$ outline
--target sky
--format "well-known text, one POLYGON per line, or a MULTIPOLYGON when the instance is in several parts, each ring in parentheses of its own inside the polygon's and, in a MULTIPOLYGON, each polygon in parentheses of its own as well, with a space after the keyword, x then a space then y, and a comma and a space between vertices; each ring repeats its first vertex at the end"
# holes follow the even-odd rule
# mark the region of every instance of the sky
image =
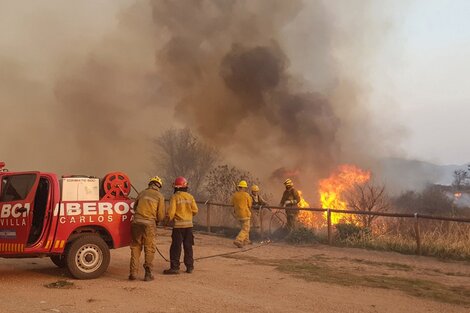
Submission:
POLYGON ((425 160, 440 164, 460 164, 470 162, 470 80, 467 75, 470 71, 470 1, 462 0, 441 1, 437 0, 417 0, 410 3, 399 19, 395 20, 393 30, 377 61, 375 72, 373 101, 386 101, 397 109, 390 119, 395 119, 401 124, 403 135, 401 142, 402 151, 407 157, 425 160))

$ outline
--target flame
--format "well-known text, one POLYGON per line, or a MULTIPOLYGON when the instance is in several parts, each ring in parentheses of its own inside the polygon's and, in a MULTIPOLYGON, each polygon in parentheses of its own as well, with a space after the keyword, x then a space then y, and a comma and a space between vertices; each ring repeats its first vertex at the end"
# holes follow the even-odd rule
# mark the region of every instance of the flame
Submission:
MULTIPOLYGON (((299 211, 298 217, 297 217, 299 222, 306 226, 313 227, 314 227, 315 223, 315 218, 313 213, 309 211, 299 211)), ((301 201, 296 205, 300 208, 307 208, 309 207, 309 203, 304 199, 301 191, 298 191, 301 201)))
MULTIPOLYGON (((352 188, 357 184, 362 184, 368 182, 371 176, 370 172, 361 169, 353 165, 341 165, 333 172, 331 176, 320 181, 319 186, 320 200, 322 208, 327 208, 341 210, 347 210, 347 204, 344 198, 344 193, 352 188)), ((332 224, 337 224, 341 222, 354 222, 355 220, 352 214, 347 216, 343 214, 331 213, 332 224)), ((328 216, 325 211, 324 217, 328 216)))
MULTIPOLYGON (((347 210, 347 203, 345 199, 345 193, 353 188, 357 184, 363 184, 368 182, 371 177, 371 173, 356 166, 345 164, 346 165, 341 165, 326 179, 320 180, 319 185, 319 192, 321 207, 325 209, 327 208, 341 210, 347 210)), ((321 215, 308 211, 299 211, 298 217, 298 221, 305 226, 313 228, 318 227, 326 226, 327 212, 321 215)), ((331 218, 332 224, 337 224, 342 222, 353 223, 357 223, 358 221, 356 216, 337 213, 332 213, 331 218)), ((300 208, 305 208, 309 207, 309 203, 303 198, 301 190, 299 192, 301 200, 297 206, 300 208)))

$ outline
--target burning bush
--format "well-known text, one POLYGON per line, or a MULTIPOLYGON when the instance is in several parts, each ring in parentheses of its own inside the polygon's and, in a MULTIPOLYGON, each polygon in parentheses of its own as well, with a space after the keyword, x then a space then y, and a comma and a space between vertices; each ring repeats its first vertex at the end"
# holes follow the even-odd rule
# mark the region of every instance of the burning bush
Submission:
MULTIPOLYGON (((348 205, 347 201, 345 198, 345 194, 357 185, 364 184, 370 180, 371 173, 361 169, 353 165, 341 165, 331 176, 320 181, 320 189, 319 191, 322 208, 327 208, 339 210, 348 210, 348 205)), ((355 216, 341 214, 332 214, 332 223, 337 224, 346 220, 351 223, 355 220, 355 216)))
MULTIPOLYGON (((376 212, 383 212, 388 210, 390 206, 387 194, 386 195, 385 186, 375 184, 370 181, 371 177, 371 172, 359 168, 353 165, 340 165, 328 178, 324 179, 319 182, 319 201, 324 209, 363 211, 376 212)), ((348 223, 349 224, 359 225, 370 229, 377 216, 344 214, 340 213, 331 213, 331 220, 332 224, 348 223)), ((326 226, 327 213, 323 214, 323 218, 313 212, 301 211, 299 215, 299 220, 302 225, 312 228, 317 228, 326 226)), ((308 207, 308 203, 304 202, 305 205, 298 204, 299 208, 308 207)))

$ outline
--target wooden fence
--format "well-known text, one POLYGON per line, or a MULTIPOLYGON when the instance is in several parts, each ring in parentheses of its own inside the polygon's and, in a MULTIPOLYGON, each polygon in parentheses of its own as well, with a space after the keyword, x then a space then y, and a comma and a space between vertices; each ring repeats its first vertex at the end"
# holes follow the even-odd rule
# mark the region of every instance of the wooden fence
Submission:
MULTIPOLYGON (((461 223, 470 223, 470 218, 459 218, 429 215, 416 213, 412 214, 406 213, 396 213, 380 212, 366 211, 344 210, 317 208, 299 208, 291 207, 269 206, 262 206, 259 211, 260 212, 259 216, 260 232, 262 238, 265 231, 263 223, 263 210, 270 209, 278 209, 294 211, 326 212, 327 216, 327 235, 329 245, 333 244, 333 227, 331 217, 331 213, 337 213, 355 215, 363 215, 388 217, 409 218, 414 219, 414 227, 416 243, 416 253, 421 255, 420 220, 433 220, 454 222, 461 223)), ((227 208, 233 208, 233 206, 231 205, 220 203, 197 201, 198 205, 205 205, 206 209, 206 222, 207 232, 211 232, 211 208, 215 206, 227 208)))

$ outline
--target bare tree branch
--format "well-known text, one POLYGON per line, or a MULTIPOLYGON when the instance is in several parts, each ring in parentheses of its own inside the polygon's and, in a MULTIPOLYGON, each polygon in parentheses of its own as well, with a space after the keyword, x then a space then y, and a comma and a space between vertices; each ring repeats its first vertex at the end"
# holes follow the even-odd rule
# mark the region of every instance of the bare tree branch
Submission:
MULTIPOLYGON (((166 131, 159 137, 155 141, 155 145, 157 149, 157 155, 155 162, 157 168, 167 182, 171 182, 175 177, 182 176, 186 177, 189 181, 192 192, 195 196, 201 196, 204 186, 204 179, 216 163, 219 158, 219 154, 216 149, 200 141, 188 128, 184 129, 171 129, 166 131)), ((168 188, 172 184, 166 184, 164 188, 168 188)))
POLYGON ((452 185, 458 190, 462 190, 462 187, 465 186, 466 183, 470 176, 468 172, 464 170, 455 170, 453 174, 453 181, 452 185))
MULTIPOLYGON (((385 185, 374 185, 371 183, 367 183, 365 184, 357 184, 346 194, 346 198, 348 206, 351 210, 359 211, 378 212, 384 212, 390 209, 390 202, 385 192, 385 185)), ((364 227, 371 227, 373 221, 378 217, 376 216, 361 215, 360 219, 364 227)))

